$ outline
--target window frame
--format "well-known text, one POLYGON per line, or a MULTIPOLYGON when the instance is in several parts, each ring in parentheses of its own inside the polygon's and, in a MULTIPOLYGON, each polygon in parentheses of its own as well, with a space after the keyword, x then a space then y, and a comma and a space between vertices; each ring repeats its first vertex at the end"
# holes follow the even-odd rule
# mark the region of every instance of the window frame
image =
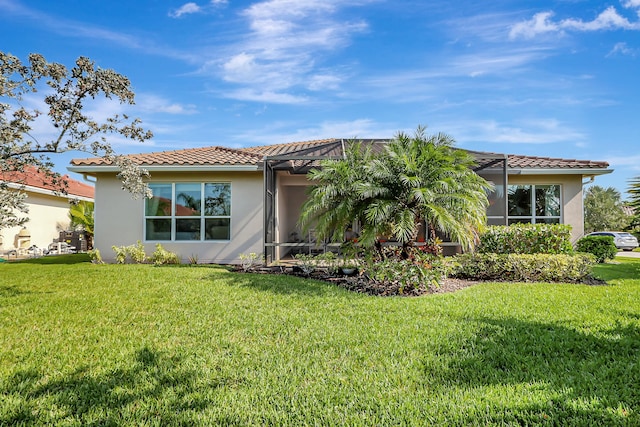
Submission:
POLYGON ((533 224, 540 223, 547 223, 543 220, 553 219, 557 219, 559 224, 564 223, 563 218, 564 211, 563 192, 563 188, 562 184, 554 183, 536 183, 538 184, 523 183, 513 184, 509 183, 507 189, 507 223, 510 225, 518 223, 529 223, 533 224), (559 215, 537 215, 536 196, 536 187, 549 187, 554 186, 558 188, 558 201, 559 215), (530 207, 531 211, 529 215, 511 215, 510 212, 511 205, 509 202, 509 194, 511 187, 529 187, 530 191, 530 207))
POLYGON ((171 203, 169 215, 147 215, 147 206, 149 199, 143 200, 143 241, 146 243, 164 242, 179 243, 204 243, 227 242, 232 241, 232 212, 233 198, 232 183, 228 181, 177 181, 173 182, 153 182, 149 183, 151 189, 154 185, 163 186, 171 185, 171 203), (199 185, 200 189, 200 206, 199 215, 177 215, 176 187, 182 185, 199 185), (228 215, 206 215, 205 197, 207 185, 227 185, 229 193, 228 215), (147 229, 148 220, 170 220, 170 239, 152 239, 148 238, 147 229), (207 239, 206 234, 206 225, 208 220, 219 220, 217 219, 228 220, 228 238, 224 239, 207 239), (199 239, 178 239, 177 220, 199 220, 199 239))

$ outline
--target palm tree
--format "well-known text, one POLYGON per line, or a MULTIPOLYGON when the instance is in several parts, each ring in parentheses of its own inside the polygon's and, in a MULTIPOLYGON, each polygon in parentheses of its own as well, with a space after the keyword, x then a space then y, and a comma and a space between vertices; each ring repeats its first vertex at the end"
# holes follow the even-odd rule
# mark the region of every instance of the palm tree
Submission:
POLYGON ((87 240, 87 249, 93 249, 94 223, 94 203, 87 201, 79 201, 76 203, 71 204, 68 215, 71 221, 71 226, 74 228, 80 228, 86 232, 87 240))
POLYGON ((303 207, 301 222, 305 227, 316 221, 315 227, 319 237, 339 237, 346 226, 357 220, 361 223, 360 243, 365 246, 376 245, 381 236, 390 236, 402 245, 404 258, 417 238, 420 225, 424 221, 431 237, 435 237, 436 230, 442 232, 458 242, 467 250, 476 244, 479 229, 486 223, 487 192, 492 186, 473 171, 474 159, 469 153, 453 148, 453 139, 443 134, 428 137, 420 126, 412 137, 400 132, 393 141, 386 145, 385 151, 377 155, 360 144, 355 144, 353 149, 348 150, 344 160, 329 160, 321 162, 321 169, 311 173, 310 177, 316 184, 312 187, 309 198, 303 207))

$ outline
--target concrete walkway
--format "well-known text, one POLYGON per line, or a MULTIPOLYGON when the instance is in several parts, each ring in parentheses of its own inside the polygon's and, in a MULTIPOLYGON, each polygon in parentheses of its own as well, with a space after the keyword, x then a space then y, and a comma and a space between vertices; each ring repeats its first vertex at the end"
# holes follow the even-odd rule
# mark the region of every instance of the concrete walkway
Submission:
POLYGON ((636 258, 640 258, 640 252, 626 251, 619 251, 616 255, 616 257, 621 257, 636 258))

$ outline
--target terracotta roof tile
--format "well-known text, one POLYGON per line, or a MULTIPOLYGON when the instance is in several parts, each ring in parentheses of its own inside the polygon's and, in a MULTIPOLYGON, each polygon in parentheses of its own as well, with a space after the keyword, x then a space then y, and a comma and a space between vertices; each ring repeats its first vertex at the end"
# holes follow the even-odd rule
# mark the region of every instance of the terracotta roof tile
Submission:
POLYGON ((509 155, 509 159, 508 162, 509 168, 519 169, 523 168, 540 169, 556 169, 560 168, 565 169, 605 169, 610 165, 606 162, 600 161, 580 160, 544 157, 517 155, 509 155))
POLYGON ((0 172, 0 181, 28 186, 42 189, 50 191, 59 191, 64 188, 68 195, 89 198, 93 199, 95 191, 93 186, 81 182, 71 178, 67 175, 60 176, 60 181, 66 182, 66 188, 60 183, 56 184, 48 175, 33 167, 28 167, 24 172, 8 171, 0 172))
MULTIPOLYGON (((168 151, 134 154, 126 156, 142 167, 143 166, 172 165, 170 166, 183 165, 254 165, 261 161, 262 156, 257 154, 240 150, 217 146, 207 147, 168 151)), ((87 159, 73 159, 70 165, 77 166, 97 166, 110 164, 102 158, 89 158, 87 159)))
MULTIPOLYGON (((165 165, 169 166, 192 165, 258 165, 262 160, 264 156, 272 156, 287 155, 303 157, 337 157, 343 154, 343 142, 346 146, 352 141, 334 138, 258 146, 238 149, 217 146, 128 155, 128 157, 141 166, 150 166, 165 165)), ((509 169, 606 169, 609 165, 605 162, 518 155, 509 155, 509 169)), ((480 165, 493 163, 497 157, 502 157, 502 154, 466 150, 475 156, 480 165)), ((108 164, 103 158, 72 159, 71 166, 99 166, 108 164)), ((374 151, 381 151, 383 146, 389 140, 377 139, 366 139, 362 142, 372 145, 374 151)), ((310 160, 299 159, 288 163, 293 167, 316 165, 310 160)), ((286 162, 280 163, 283 167, 286 162)))
POLYGON ((331 144, 335 144, 341 141, 340 139, 331 138, 331 139, 314 140, 308 141, 286 143, 269 145, 257 146, 242 149, 242 151, 258 154, 265 156, 270 156, 291 154, 295 153, 298 154, 302 152, 306 155, 313 155, 312 153, 323 147, 331 144))

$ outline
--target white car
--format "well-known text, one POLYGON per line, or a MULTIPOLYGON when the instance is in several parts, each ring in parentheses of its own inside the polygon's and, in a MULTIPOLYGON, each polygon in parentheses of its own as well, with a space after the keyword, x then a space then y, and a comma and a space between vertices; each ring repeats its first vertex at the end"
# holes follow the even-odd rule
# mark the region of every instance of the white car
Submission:
POLYGON ((590 236, 609 236, 614 238, 614 242, 617 248, 620 250, 630 251, 638 247, 639 245, 637 238, 631 234, 627 232, 617 232, 604 231, 600 232, 594 232, 587 234, 590 236))

